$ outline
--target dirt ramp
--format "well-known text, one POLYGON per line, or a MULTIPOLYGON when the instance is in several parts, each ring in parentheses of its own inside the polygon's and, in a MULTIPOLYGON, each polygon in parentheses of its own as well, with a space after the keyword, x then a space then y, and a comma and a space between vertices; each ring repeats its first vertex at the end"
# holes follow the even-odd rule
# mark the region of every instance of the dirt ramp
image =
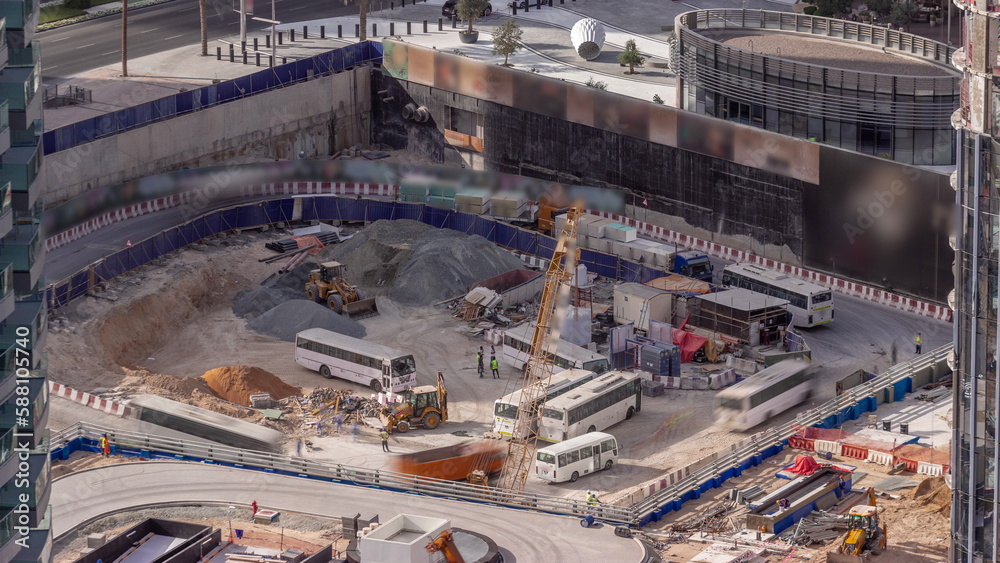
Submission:
POLYGON ((227 303, 238 287, 235 278, 211 266, 199 270, 181 273, 161 290, 137 299, 106 316, 98 324, 96 334, 100 349, 104 354, 106 360, 116 365, 134 368, 141 364, 152 352, 171 340, 175 332, 196 316, 227 303))
POLYGON ((297 396, 302 394, 302 390, 285 383, 272 373, 254 366, 227 366, 210 370, 199 378, 218 396, 224 400, 242 405, 250 405, 250 395, 256 393, 268 393, 273 399, 280 399, 291 396, 297 396))

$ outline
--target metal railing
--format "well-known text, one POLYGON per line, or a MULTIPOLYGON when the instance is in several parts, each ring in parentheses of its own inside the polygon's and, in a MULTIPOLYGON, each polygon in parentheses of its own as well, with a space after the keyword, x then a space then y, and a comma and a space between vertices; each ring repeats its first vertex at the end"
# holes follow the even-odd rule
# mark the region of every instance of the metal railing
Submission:
POLYGON ((786 442, 795 432, 793 425, 809 426, 817 424, 866 398, 877 394, 905 378, 913 376, 916 372, 946 363, 948 354, 952 350, 952 345, 946 345, 905 363, 895 366, 883 375, 850 389, 819 407, 800 413, 793 422, 769 429, 761 434, 760 438, 747 444, 693 472, 675 484, 656 493, 632 506, 640 522, 663 506, 722 474, 734 466, 759 454, 762 450, 786 442))
POLYGON ((280 474, 431 496, 567 516, 584 516, 591 514, 608 523, 642 526, 649 521, 650 515, 710 481, 719 480, 712 487, 721 485, 720 476, 749 459, 761 456, 763 451, 776 446, 780 449, 795 432, 794 426, 812 426, 821 422, 921 371, 945 364, 951 348, 950 344, 894 367, 884 374, 850 389, 819 407, 800 413, 794 421, 762 432, 747 443, 693 471, 676 483, 630 506, 601 505, 592 511, 583 501, 526 492, 511 492, 464 483, 307 459, 293 456, 241 449, 205 442, 181 440, 153 435, 121 431, 81 422, 53 434, 48 444, 53 460, 61 455, 64 448, 74 448, 70 443, 79 438, 86 447, 95 447, 100 435, 107 434, 112 445, 127 455, 140 455, 144 449, 153 457, 170 457, 186 461, 208 460, 219 464, 280 474))
POLYGON ((568 516, 584 516, 590 514, 605 522, 619 524, 632 524, 635 520, 633 508, 605 505, 592 510, 585 501, 525 492, 517 493, 452 481, 416 476, 279 454, 240 449, 216 444, 121 431, 81 422, 53 434, 50 439, 50 450, 54 459, 75 439, 82 439, 89 446, 95 445, 99 437, 106 432, 110 442, 121 453, 138 456, 143 449, 155 455, 189 461, 209 460, 215 463, 236 467, 260 470, 286 475, 325 480, 338 483, 414 493, 432 496, 568 516))

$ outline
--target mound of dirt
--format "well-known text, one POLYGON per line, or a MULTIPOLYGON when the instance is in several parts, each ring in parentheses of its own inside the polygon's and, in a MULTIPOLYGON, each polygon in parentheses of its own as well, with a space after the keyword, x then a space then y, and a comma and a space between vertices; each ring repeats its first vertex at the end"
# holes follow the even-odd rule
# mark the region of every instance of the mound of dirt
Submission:
POLYGON ((233 299, 233 313, 242 318, 251 318, 259 316, 286 301, 294 299, 300 299, 305 295, 301 292, 295 292, 289 288, 273 287, 265 287, 257 289, 240 291, 236 293, 233 299))
POLYGON ((142 297, 116 309, 98 322, 95 332, 97 347, 112 364, 134 368, 154 350, 163 345, 165 339, 179 328, 186 325, 191 318, 226 303, 239 287, 235 277, 210 265, 200 270, 180 272, 166 290, 142 297))
POLYGON ((205 383, 196 378, 153 373, 144 368, 135 369, 121 368, 126 376, 116 388, 134 394, 146 393, 164 396, 171 398, 175 396, 188 397, 198 392, 211 394, 211 391, 205 383))
POLYGON ((952 494, 951 490, 947 485, 942 477, 925 478, 912 492, 912 498, 916 501, 919 506, 928 511, 944 515, 949 515, 951 506, 952 494))
POLYGON ((210 370, 199 378, 219 397, 227 401, 242 405, 250 405, 250 395, 256 393, 268 393, 273 399, 280 399, 291 396, 297 396, 302 394, 302 390, 285 383, 272 373, 254 366, 227 366, 210 370))
POLYGON ((310 328, 321 328, 357 338, 363 338, 366 333, 364 326, 358 322, 336 313, 326 306, 304 299, 293 299, 280 304, 248 322, 247 327, 256 332, 272 336, 279 339, 291 342, 297 333, 310 328))

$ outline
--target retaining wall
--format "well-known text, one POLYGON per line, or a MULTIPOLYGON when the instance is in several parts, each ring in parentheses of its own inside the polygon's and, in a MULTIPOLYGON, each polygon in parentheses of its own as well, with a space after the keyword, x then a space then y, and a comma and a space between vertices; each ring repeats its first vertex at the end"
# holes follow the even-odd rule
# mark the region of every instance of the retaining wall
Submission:
POLYGON ((99 186, 114 185, 184 167, 208 166, 244 154, 277 159, 295 159, 301 150, 308 156, 325 155, 367 140, 366 125, 370 111, 371 70, 367 66, 320 77, 281 89, 268 91, 115 134, 46 155, 45 162, 49 187, 45 198, 52 205, 99 186))

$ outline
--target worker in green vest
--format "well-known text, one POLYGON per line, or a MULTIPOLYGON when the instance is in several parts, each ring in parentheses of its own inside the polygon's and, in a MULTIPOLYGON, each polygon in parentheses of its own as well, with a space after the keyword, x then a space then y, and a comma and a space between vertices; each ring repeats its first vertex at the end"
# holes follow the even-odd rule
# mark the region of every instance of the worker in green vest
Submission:
POLYGON ((493 377, 496 378, 500 378, 499 373, 499 365, 498 361, 495 356, 492 358, 490 363, 493 377))
POLYGON ((918 332, 914 340, 915 346, 915 350, 918 355, 922 353, 922 336, 920 332, 918 332))

